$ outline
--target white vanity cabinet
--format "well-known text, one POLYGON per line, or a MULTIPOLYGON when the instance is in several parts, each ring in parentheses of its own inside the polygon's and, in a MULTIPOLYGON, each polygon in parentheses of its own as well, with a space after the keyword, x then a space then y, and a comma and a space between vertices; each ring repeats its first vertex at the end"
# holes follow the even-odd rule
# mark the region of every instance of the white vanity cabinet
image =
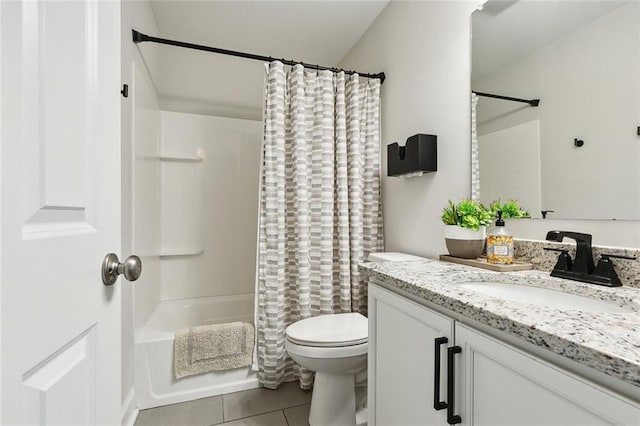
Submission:
POLYGON ((439 345, 440 365, 440 401, 445 400, 446 382, 446 348, 452 343, 454 321, 449 318, 378 287, 370 285, 368 303, 369 327, 368 382, 369 425, 446 425, 446 410, 435 411, 434 406, 434 392, 436 356, 435 345, 436 339, 447 339, 439 345))
POLYGON ((597 425, 640 425, 640 407, 624 398, 521 350, 456 321, 455 330, 455 345, 461 348, 461 353, 454 355, 456 384, 459 390, 456 394, 456 401, 463 425, 574 425, 578 426, 597 425))
POLYGON ((369 426, 444 425, 450 424, 495 426, 504 425, 623 425, 640 426, 640 405, 596 384, 549 363, 529 353, 374 284, 369 284, 369 426), (448 343, 441 346, 440 379, 440 399, 450 407, 442 410, 434 410, 435 364, 434 339, 440 336, 448 337, 448 343), (453 376, 449 384, 448 374, 453 376))

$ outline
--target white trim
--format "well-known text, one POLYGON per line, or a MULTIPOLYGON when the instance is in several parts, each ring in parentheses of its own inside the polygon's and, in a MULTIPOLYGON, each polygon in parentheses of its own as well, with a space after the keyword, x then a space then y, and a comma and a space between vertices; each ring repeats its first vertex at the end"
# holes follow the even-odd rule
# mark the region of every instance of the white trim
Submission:
POLYGON ((137 418, 139 410, 136 406, 136 397, 135 386, 132 386, 129 391, 129 392, 122 405, 121 410, 121 426, 133 426, 137 418))
MULTIPOLYGON (((8 67, 8 65, 4 59, 3 54, 3 42, 2 37, 0 32, 0 100, 4 99, 2 97, 3 88, 2 81, 3 67, 8 67)), ((3 383, 2 354, 3 354, 2 341, 2 336, 4 333, 4 327, 0 326, 0 383, 3 383)), ((4 142, 2 141, 3 129, 2 125, 3 119, 3 115, 2 102, 0 101, 0 142, 4 142)), ((4 144, 0 143, 0 176, 2 176, 2 153, 4 144)), ((2 223, 2 209, 3 201, 2 203, 3 195, 0 190, 0 223, 2 223)), ((3 8, 6 7, 6 3, 0 3, 0 26, 2 23, 3 8)), ((1 276, 3 260, 2 251, 2 245, 0 245, 0 276, 1 276)), ((2 316, 2 286, 0 283, 0 319, 2 316)), ((0 401, 3 401, 2 394, 3 396, 2 386, 0 386, 0 401)), ((2 411, 3 413, 2 403, 0 403, 0 421, 2 418, 2 411)), ((2 227, 0 227, 0 240, 2 240, 2 227)))

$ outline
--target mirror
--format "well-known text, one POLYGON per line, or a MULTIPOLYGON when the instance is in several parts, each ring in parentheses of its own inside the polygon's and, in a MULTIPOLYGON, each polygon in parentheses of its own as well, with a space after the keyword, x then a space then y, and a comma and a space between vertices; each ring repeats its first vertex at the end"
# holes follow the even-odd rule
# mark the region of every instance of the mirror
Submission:
POLYGON ((532 106, 528 103, 478 96, 473 132, 477 131, 477 147, 472 134, 472 156, 480 169, 472 173, 472 188, 479 188, 479 200, 486 204, 495 199, 516 199, 536 218, 542 218, 544 210, 548 219, 640 220, 640 3, 633 1, 489 1, 472 14, 472 67, 471 86, 473 91, 528 100, 540 99, 539 106, 532 106))

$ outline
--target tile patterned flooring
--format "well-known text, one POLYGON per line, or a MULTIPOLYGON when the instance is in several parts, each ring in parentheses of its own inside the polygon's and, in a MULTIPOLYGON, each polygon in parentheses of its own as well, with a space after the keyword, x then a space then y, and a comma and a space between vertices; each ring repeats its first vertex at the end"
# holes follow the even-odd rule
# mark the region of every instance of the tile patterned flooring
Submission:
POLYGON ((209 426, 214 425, 237 426, 308 426, 308 419, 311 396, 311 391, 304 391, 299 388, 298 382, 292 382, 284 385, 276 391, 263 388, 254 389, 160 407, 140 411, 134 426, 209 426))

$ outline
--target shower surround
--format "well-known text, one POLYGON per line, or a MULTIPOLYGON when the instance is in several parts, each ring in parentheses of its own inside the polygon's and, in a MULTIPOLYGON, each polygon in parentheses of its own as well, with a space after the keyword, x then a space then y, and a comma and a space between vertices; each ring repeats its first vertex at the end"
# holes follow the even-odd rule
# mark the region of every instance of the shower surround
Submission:
POLYGON ((137 114, 134 165, 134 193, 141 198, 134 203, 134 241, 144 254, 145 270, 139 286, 134 286, 134 379, 138 408, 147 408, 251 388, 258 386, 256 375, 247 368, 198 375, 181 379, 175 379, 173 364, 173 345, 175 332, 182 328, 235 321, 245 321, 253 324, 254 308, 255 262, 258 206, 258 176, 262 127, 261 122, 155 110, 143 104, 137 114))

